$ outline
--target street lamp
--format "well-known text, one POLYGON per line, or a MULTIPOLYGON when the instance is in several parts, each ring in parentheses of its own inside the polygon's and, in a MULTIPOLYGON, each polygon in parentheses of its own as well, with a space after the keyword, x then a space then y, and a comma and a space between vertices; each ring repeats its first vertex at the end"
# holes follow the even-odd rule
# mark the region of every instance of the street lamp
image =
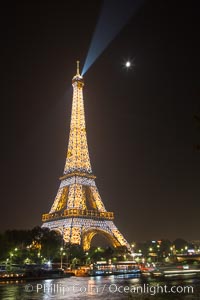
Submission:
POLYGON ((60 250, 61 252, 61 256, 60 267, 62 270, 63 262, 63 248, 61 246, 60 250))
POLYGON ((11 251, 10 256, 10 262, 12 265, 13 261, 13 257, 14 255, 11 251))
POLYGON ((135 244, 132 243, 131 245, 132 251, 131 255, 134 254, 134 250, 135 244))

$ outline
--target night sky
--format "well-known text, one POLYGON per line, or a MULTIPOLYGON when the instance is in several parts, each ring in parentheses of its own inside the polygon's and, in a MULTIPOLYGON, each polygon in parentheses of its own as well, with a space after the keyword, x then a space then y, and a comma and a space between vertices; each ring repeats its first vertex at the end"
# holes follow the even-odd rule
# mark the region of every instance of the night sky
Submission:
MULTIPOLYGON (((93 172, 97 176, 96 183, 107 210, 115 212, 115 223, 128 241, 167 238, 172 240, 179 237, 191 240, 200 238, 200 153, 194 149, 194 145, 200 143, 200 129, 194 119, 195 114, 200 114, 200 101, 199 74, 200 70, 199 21, 199 9, 195 6, 198 1, 191 1, 186 4, 182 1, 164 1, 146 1, 91 67, 85 75, 84 98, 89 149, 93 172), (134 60, 135 67, 128 71, 122 65, 127 58, 134 60)), ((2 128, 1 141, 2 159, 1 182, 2 180, 0 231, 8 229, 27 229, 41 224, 41 214, 49 211, 59 186, 59 178, 63 172, 68 141, 72 98, 71 78, 76 74, 76 60, 80 59, 82 69, 100 13, 101 1, 88 1, 39 1, 16 1, 16 5, 2 8, 1 63, 1 88, 2 128)))

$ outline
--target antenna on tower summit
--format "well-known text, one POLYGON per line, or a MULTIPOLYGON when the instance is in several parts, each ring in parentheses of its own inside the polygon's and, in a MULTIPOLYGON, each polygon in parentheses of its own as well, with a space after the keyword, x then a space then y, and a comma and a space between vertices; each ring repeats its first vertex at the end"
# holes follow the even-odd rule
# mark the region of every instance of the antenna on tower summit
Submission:
POLYGON ((79 63, 81 62, 77 60, 76 64, 77 62, 77 75, 80 76, 79 67, 79 63))

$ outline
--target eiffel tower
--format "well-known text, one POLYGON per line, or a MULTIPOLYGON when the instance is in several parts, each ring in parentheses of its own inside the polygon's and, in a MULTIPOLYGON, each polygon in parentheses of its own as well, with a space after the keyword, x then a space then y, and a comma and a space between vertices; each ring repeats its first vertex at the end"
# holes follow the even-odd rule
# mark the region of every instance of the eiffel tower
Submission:
POLYGON ((66 161, 63 175, 60 179, 60 186, 52 206, 49 213, 42 215, 42 227, 46 227, 52 230, 58 231, 63 237, 65 243, 81 245, 86 252, 90 247, 92 238, 97 234, 100 234, 107 238, 114 247, 125 246, 130 250, 130 246, 113 222, 114 218, 114 213, 106 210, 95 183, 95 177, 92 172, 87 142, 86 131, 83 96, 83 91, 84 81, 79 72, 79 61, 77 61, 77 74, 72 78, 73 94, 73 98, 71 118, 69 141, 66 161))

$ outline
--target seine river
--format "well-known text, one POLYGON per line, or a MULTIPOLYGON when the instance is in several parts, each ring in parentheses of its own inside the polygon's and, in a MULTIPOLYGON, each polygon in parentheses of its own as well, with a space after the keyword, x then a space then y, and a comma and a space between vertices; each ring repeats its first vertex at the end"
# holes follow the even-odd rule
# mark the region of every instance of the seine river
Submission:
POLYGON ((200 300, 200 279, 184 280, 179 280, 167 282, 151 281, 142 280, 139 278, 126 278, 109 276, 107 277, 73 277, 62 279, 47 280, 21 283, 0 283, 0 300, 41 300, 54 299, 58 300, 65 299, 83 300, 90 299, 105 299, 103 300, 112 299, 127 299, 150 300, 174 299, 177 300, 181 299, 186 300, 200 300))

